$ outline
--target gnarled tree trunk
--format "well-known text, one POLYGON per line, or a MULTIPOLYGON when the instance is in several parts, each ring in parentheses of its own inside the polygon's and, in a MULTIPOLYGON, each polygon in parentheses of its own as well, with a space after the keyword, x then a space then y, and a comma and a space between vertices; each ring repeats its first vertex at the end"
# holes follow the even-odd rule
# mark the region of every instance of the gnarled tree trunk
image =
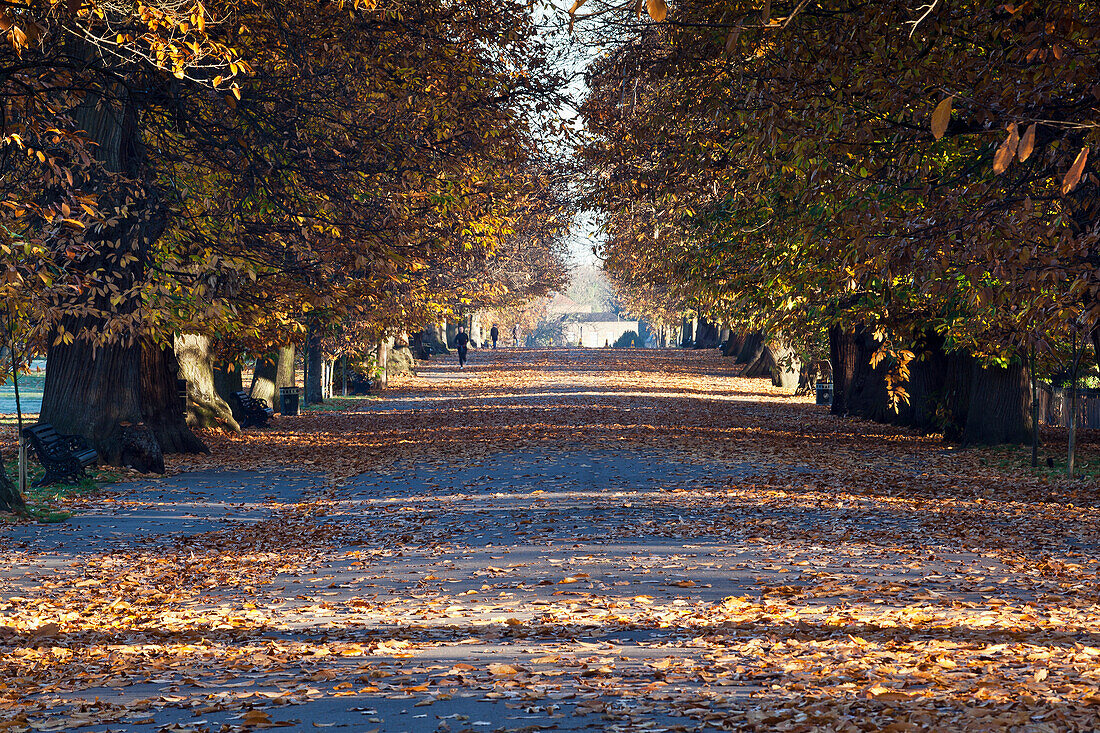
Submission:
POLYGON ((773 360, 772 380, 773 385, 784 389, 797 390, 800 385, 800 377, 802 362, 796 353, 787 342, 781 339, 774 339, 767 345, 773 360))
POLYGON ((193 333, 177 334, 175 341, 175 349, 180 368, 180 377, 187 380, 188 402, 187 424, 192 427, 211 427, 222 426, 234 431, 240 432, 240 426, 229 405, 219 392, 215 384, 214 373, 214 360, 210 337, 193 333))
POLYGON ((752 332, 745 337, 740 350, 737 355, 735 363, 740 364, 751 364, 760 359, 763 352, 766 347, 765 338, 760 332, 752 332))

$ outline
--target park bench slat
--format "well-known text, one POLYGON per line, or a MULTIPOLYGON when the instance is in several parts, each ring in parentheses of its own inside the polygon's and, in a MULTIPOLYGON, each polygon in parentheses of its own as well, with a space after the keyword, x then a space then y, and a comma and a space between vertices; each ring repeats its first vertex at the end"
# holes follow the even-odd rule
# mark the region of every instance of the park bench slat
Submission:
POLYGON ((252 426, 264 427, 274 414, 274 410, 263 400, 254 398, 244 391, 239 391, 231 394, 231 399, 237 402, 243 418, 240 425, 242 429, 252 426))
POLYGON ((45 470, 45 475, 33 485, 44 486, 69 478, 84 478, 86 467, 99 461, 99 454, 87 444, 81 435, 59 434, 51 424, 43 423, 24 428, 22 434, 28 440, 32 450, 45 470))

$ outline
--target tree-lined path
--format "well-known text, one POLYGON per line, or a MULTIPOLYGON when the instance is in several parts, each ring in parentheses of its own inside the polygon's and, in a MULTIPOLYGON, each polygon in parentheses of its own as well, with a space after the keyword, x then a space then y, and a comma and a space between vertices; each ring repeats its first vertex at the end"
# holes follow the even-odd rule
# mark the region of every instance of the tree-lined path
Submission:
POLYGON ((734 365, 709 351, 600 350, 477 352, 464 373, 450 356, 435 360, 387 397, 276 420, 268 431, 204 434, 213 452, 159 480, 114 486, 65 525, 4 528, 0 613, 0 730, 240 731, 282 726, 362 731, 706 730, 989 730, 1092 730, 1100 721, 1100 645, 1097 585, 1100 521, 1095 484, 1013 469, 1014 453, 952 450, 936 440, 871 423, 833 418, 807 398, 784 396, 766 380, 739 379, 734 365))

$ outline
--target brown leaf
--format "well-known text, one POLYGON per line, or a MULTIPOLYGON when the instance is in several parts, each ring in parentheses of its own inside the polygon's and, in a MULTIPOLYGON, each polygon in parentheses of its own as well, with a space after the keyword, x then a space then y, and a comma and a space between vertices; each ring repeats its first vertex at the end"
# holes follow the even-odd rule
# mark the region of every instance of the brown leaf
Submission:
POLYGON ((1079 153, 1063 180, 1061 189, 1063 196, 1073 191, 1080 181, 1087 161, 1089 150, 1089 146, 1084 146, 1079 153))
POLYGON ((1020 139, 1018 133, 1017 124, 1014 122, 1009 125, 1008 130, 1009 134, 1007 138, 1001 145, 996 152, 994 162, 994 172, 999 175, 1005 171, 1015 156, 1020 139))
POLYGON ((657 22, 661 22, 667 17, 667 6, 665 0, 646 0, 647 11, 652 19, 657 22))
POLYGON ((938 140, 943 137, 949 124, 952 110, 953 98, 948 96, 937 105, 932 115, 931 127, 934 137, 938 140))
POLYGON ((1036 124, 1032 123, 1027 129, 1020 141, 1017 151, 1018 158, 1020 162, 1026 161, 1033 151, 1034 147, 1036 130, 1036 124))
POLYGON ((512 664, 498 663, 492 663, 488 665, 488 671, 495 676, 514 676, 525 671, 521 668, 512 664))

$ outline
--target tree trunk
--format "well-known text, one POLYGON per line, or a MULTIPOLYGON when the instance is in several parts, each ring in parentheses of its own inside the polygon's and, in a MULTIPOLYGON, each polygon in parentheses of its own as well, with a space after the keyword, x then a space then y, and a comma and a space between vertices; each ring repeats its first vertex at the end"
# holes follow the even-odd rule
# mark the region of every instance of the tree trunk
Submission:
POLYGON ((306 371, 305 404, 317 404, 323 402, 322 387, 323 355, 322 357, 321 343, 322 337, 314 319, 309 319, 306 344, 306 371))
POLYGON ((296 387, 296 351, 295 347, 292 343, 291 345, 280 347, 278 351, 278 358, 275 383, 276 388, 289 387, 296 387))
POLYGON ((188 396, 187 425, 193 428, 224 427, 235 432, 240 432, 240 426, 229 405, 219 392, 215 383, 214 364, 210 337, 193 333, 182 333, 175 336, 175 350, 179 365, 180 378, 186 379, 188 396))
MULTIPOLYGON (((79 434, 84 437, 107 464, 132 467, 140 471, 162 473, 164 469, 163 453, 151 428, 146 424, 141 402, 141 345, 113 343, 97 346, 79 338, 70 344, 55 344, 52 338, 47 353, 47 367, 40 422, 52 424, 58 432, 79 434)), ((66 319, 70 328, 78 328, 73 320, 66 319)))
POLYGON ((731 357, 736 357, 744 345, 747 336, 743 332, 731 331, 723 347, 722 352, 724 356, 731 357))
POLYGON ((896 414, 891 416, 890 421, 895 424, 930 432, 939 430, 938 413, 942 399, 948 368, 948 355, 944 349, 944 339, 932 330, 921 335, 914 345, 913 351, 916 356, 909 366, 910 377, 906 386, 908 401, 899 405, 896 414))
POLYGON ((692 322, 686 318, 681 318, 680 346, 686 348, 693 344, 693 337, 692 322))
POLYGON ((141 364, 141 402, 145 422, 153 432, 161 449, 165 454, 182 453, 209 453, 208 447, 192 432, 187 423, 187 406, 180 402, 177 380, 181 378, 179 364, 171 345, 159 346, 150 337, 142 341, 141 364))
POLYGON ((894 413, 890 405, 886 376, 891 365, 884 361, 872 368, 871 359, 880 344, 870 329, 860 326, 855 329, 856 357, 856 369, 854 377, 849 385, 847 400, 848 415, 886 423, 894 413))
POLYGON ((1035 346, 1031 345, 1028 351, 1028 365, 1031 406, 1032 433, 1031 438, 1031 464, 1033 468, 1038 467, 1038 455, 1040 443, 1040 423, 1039 410, 1040 404, 1039 385, 1035 367, 1035 346))
POLYGON ((380 373, 377 380, 377 386, 381 389, 387 388, 388 384, 388 365, 390 349, 389 339, 383 338, 377 346, 376 355, 376 359, 380 373))
POLYGON ((133 331, 111 336, 106 344, 92 342, 106 330, 111 315, 130 320, 140 306, 149 250, 166 227, 166 211, 155 192, 133 183, 143 165, 144 151, 137 123, 138 109, 122 87, 105 95, 93 88, 75 113, 78 126, 87 131, 104 171, 93 172, 87 186, 97 192, 99 208, 111 216, 109 225, 88 232, 85 241, 93 247, 95 253, 71 264, 96 274, 97 286, 79 291, 62 306, 68 314, 59 319, 65 334, 76 338, 70 343, 55 343, 62 332, 55 328, 48 341, 46 378, 39 422, 52 424, 59 432, 81 434, 108 464, 131 466, 142 471, 164 472, 163 452, 152 429, 146 424, 141 402, 141 336, 133 331), (102 95, 122 100, 120 105, 103 103, 102 95))
POLYGON ((212 370, 214 387, 218 395, 226 402, 231 404, 231 395, 238 392, 244 391, 243 382, 243 366, 239 360, 231 360, 218 359, 213 362, 212 370))
POLYGON ((773 378, 777 366, 775 357, 768 345, 766 340, 762 339, 756 352, 756 358, 747 364, 742 376, 751 378, 762 377, 773 378))
POLYGON ((17 514, 26 514, 26 507, 24 499, 20 493, 17 485, 10 480, 3 468, 2 461, 0 461, 0 510, 17 514))
POLYGON ((256 399, 265 401, 273 409, 279 406, 277 400, 278 392, 276 383, 279 356, 277 351, 262 355, 256 361, 252 381, 250 387, 250 396, 256 399))
POLYGON ((749 364, 758 361, 766 345, 764 336, 759 332, 752 332, 745 338, 740 350, 737 355, 735 363, 740 364, 749 364))
POLYGON ((799 388, 802 363, 798 356, 790 346, 781 339, 776 339, 769 343, 768 348, 771 352, 774 364, 771 376, 774 386, 795 391, 799 388))
POLYGON ((971 403, 971 389, 975 368, 975 359, 967 353, 954 352, 948 355, 942 395, 937 405, 936 425, 943 433, 946 440, 953 441, 961 441, 968 420, 971 403))
POLYGON ((833 374, 833 400, 830 412, 834 415, 843 416, 848 414, 848 400, 857 369, 858 348, 854 330, 845 329, 839 324, 832 324, 828 330, 831 369, 833 374))
POLYGON ((971 445, 992 445, 1006 443, 1022 444, 1027 442, 1030 436, 1030 426, 1027 368, 1017 359, 1007 367, 983 368, 977 358, 973 362, 973 369, 970 390, 970 403, 962 438, 964 443, 971 445))

